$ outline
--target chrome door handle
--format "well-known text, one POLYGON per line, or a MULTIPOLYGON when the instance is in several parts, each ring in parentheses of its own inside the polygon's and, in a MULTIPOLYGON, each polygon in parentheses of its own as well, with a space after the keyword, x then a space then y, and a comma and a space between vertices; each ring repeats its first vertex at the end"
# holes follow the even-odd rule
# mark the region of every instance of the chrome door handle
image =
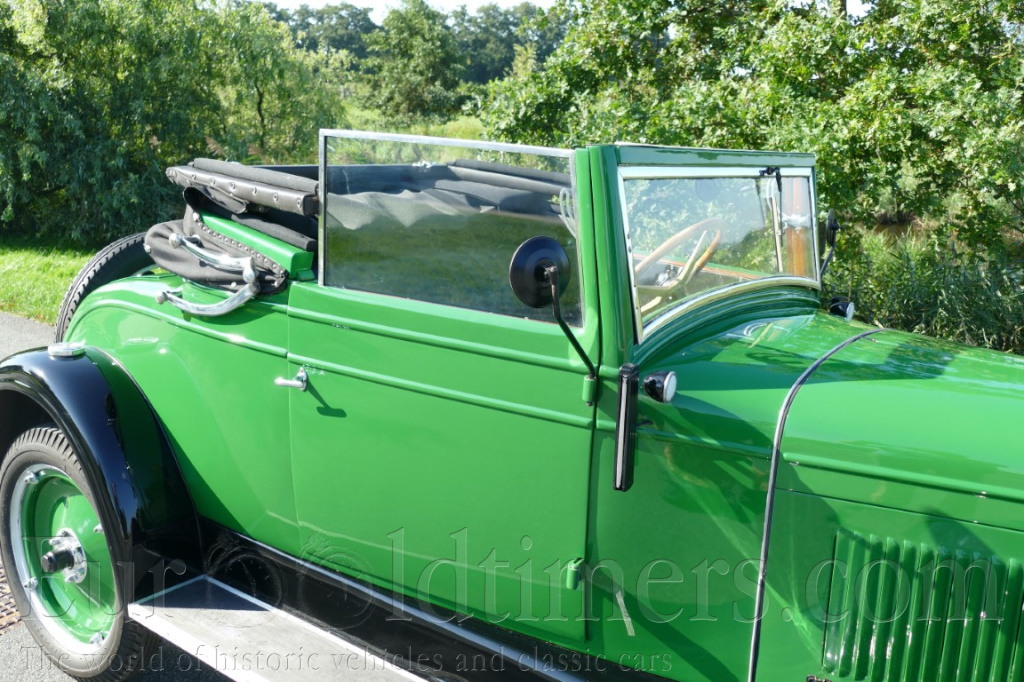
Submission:
POLYGON ((276 378, 274 382, 278 386, 296 388, 303 392, 307 390, 308 380, 308 376, 304 368, 300 368, 295 378, 294 379, 276 378))

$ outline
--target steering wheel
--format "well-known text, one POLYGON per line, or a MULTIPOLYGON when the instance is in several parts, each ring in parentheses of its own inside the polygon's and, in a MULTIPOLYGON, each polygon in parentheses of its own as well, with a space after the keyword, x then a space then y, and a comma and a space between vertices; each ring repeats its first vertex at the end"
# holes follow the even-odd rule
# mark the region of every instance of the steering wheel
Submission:
POLYGON ((710 243, 698 257, 698 252, 704 241, 703 238, 699 239, 680 274, 670 280, 651 288, 665 291, 673 289, 687 282, 705 266, 720 242, 725 223, 720 218, 707 218, 684 228, 662 243, 636 266, 635 275, 638 280, 649 269, 654 266, 665 256, 676 248, 684 241, 699 230, 709 231, 714 230, 715 234, 710 243))

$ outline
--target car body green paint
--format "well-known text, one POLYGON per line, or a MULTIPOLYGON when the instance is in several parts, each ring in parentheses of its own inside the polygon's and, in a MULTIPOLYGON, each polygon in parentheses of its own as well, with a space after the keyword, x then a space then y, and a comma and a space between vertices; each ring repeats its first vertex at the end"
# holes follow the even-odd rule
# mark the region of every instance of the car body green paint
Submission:
MULTIPOLYGON (((750 680, 749 655, 774 435, 784 401, 797 379, 821 357, 868 328, 819 312, 817 284, 786 281, 726 292, 673 318, 637 343, 619 173, 621 167, 812 168, 812 156, 609 145, 576 150, 574 156, 583 327, 575 330, 584 350, 600 366, 595 405, 582 401, 586 369, 556 325, 320 285, 308 280, 309 257, 230 222, 207 221, 250 246, 276 255, 294 279, 282 293, 254 301, 224 318, 193 317, 154 302, 158 291, 182 286, 184 298, 205 304, 227 295, 168 275, 131 278, 101 289, 83 303, 67 336, 109 353, 140 385, 169 433, 200 515, 305 560, 566 648, 675 680, 750 680), (625 493, 613 490, 619 366, 638 364, 641 377, 671 369, 679 379, 675 399, 664 405, 639 392, 634 486, 625 493), (310 377, 307 392, 274 387, 275 378, 293 378, 301 369, 310 377), (581 559, 579 586, 569 574, 581 559)), ((868 577, 861 587, 831 573, 841 553, 854 577, 877 558, 918 565, 922 548, 996 558, 1006 594, 1024 584, 1018 562, 1024 559, 1022 423, 1024 361, 885 331, 853 343, 825 362, 797 393, 782 438, 757 680, 952 679, 972 665, 985 680, 1012 669, 1017 634, 986 621, 956 628, 895 620, 887 625, 860 615, 833 625, 827 610, 861 596, 901 603, 900 581, 868 577), (890 667, 870 643, 896 641, 898 627, 914 636, 890 667)))

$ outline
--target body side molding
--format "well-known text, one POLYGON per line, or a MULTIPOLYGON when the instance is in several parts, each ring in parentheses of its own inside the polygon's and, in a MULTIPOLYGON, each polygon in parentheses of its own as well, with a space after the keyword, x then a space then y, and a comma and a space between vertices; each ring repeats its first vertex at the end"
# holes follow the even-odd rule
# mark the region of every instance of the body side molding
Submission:
POLYGON ((774 435, 770 466, 761 552, 754 615, 754 622, 749 665, 749 682, 756 682, 756 668, 759 651, 760 636, 762 623, 766 574, 771 531, 772 516, 775 500, 775 492, 779 463, 781 459, 781 444, 786 421, 791 407, 800 389, 821 366, 838 352, 864 338, 885 331, 882 327, 862 332, 845 340, 821 356, 800 375, 787 394, 780 409, 774 435))

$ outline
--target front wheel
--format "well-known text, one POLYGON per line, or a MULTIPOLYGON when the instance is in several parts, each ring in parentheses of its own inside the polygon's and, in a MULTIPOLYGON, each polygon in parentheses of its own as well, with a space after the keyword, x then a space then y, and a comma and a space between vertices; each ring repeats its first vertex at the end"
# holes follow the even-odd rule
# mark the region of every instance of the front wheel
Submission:
POLYGON ((97 500, 85 477, 79 459, 63 433, 53 426, 42 426, 23 433, 8 450, 0 468, 0 550, 12 592, 24 622, 44 652, 63 671, 76 678, 107 682, 121 681, 141 667, 146 651, 156 638, 136 624, 127 620, 123 585, 124 567, 115 565, 97 510, 97 500))

